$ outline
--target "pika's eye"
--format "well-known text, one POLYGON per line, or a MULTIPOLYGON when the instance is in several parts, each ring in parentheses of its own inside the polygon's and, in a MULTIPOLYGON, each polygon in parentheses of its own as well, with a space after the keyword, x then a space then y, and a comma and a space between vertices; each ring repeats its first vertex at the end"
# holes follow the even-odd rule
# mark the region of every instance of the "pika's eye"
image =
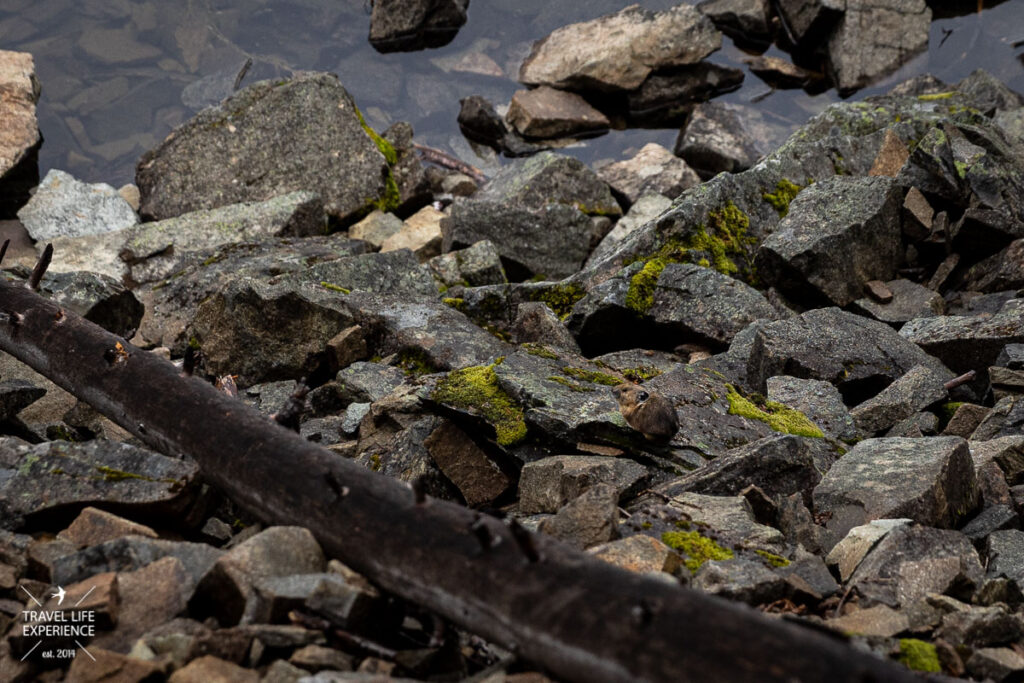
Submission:
POLYGON ((641 391, 637 393, 637 398, 639 402, 643 402, 649 399, 649 395, 648 393, 644 391, 641 391))

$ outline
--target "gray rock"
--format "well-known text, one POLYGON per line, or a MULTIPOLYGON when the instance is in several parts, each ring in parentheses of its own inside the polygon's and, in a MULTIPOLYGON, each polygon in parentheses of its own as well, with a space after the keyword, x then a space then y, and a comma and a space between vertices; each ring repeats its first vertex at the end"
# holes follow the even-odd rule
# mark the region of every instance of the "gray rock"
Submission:
POLYGON ((40 93, 32 55, 26 52, 5 51, 0 58, 0 88, 7 94, 0 108, 0 117, 6 122, 0 140, 0 217, 11 218, 29 197, 29 190, 38 183, 38 148, 41 142, 36 115, 36 106, 40 93))
POLYGON ((194 585, 224 552, 207 544, 149 538, 138 536, 128 536, 112 540, 80 550, 64 554, 53 560, 49 580, 59 585, 69 585, 94 575, 106 572, 127 572, 137 570, 163 558, 173 557, 180 561, 194 585))
POLYGON ((113 187, 103 183, 89 184, 78 180, 66 172, 51 168, 32 198, 17 214, 31 237, 37 241, 44 241, 63 236, 70 237, 99 234, 130 227, 138 223, 139 219, 135 212, 113 187))
POLYGON ((327 229, 321 200, 312 192, 295 192, 260 202, 250 202, 191 212, 175 218, 141 224, 123 231, 123 244, 119 253, 120 258, 128 264, 132 280, 137 284, 162 280, 180 271, 186 262, 183 254, 240 242, 258 242, 272 236, 307 236, 324 233, 327 229))
POLYGON ((675 144, 674 153, 685 160, 703 179, 708 179, 721 172, 735 173, 750 168, 764 153, 752 131, 748 130, 741 116, 741 111, 734 106, 716 102, 709 102, 696 105, 685 128, 681 130, 675 144))
POLYGON ((538 528, 538 532, 550 535, 577 549, 584 549, 610 541, 618 537, 618 505, 619 493, 616 488, 608 484, 598 483, 585 491, 567 504, 552 517, 542 520, 538 528))
POLYGON ((810 41, 819 40, 823 32, 828 32, 838 21, 846 7, 845 2, 834 0, 781 0, 778 6, 779 14, 796 42, 800 44, 806 39, 810 41))
POLYGON ((579 95, 545 86, 534 89, 517 91, 512 97, 507 116, 508 122, 523 136, 529 138, 553 138, 600 133, 608 130, 610 123, 606 116, 589 104, 579 95))
POLYGON ((970 439, 972 434, 989 413, 989 408, 971 403, 962 403, 956 410, 943 430, 941 435, 958 436, 970 439))
POLYGON ((784 597, 787 589, 786 579, 781 574, 768 568, 758 560, 746 558, 738 558, 727 561, 710 561, 703 563, 691 582, 693 588, 724 598, 743 602, 754 605, 771 603, 784 597))
POLYGON ((845 634, 890 638, 908 630, 910 626, 908 616, 881 603, 872 607, 857 610, 851 613, 827 621, 828 626, 845 634))
POLYGON ((344 256, 314 264, 304 269, 280 275, 267 280, 270 284, 285 287, 319 286, 323 290, 343 294, 345 290, 378 293, 405 297, 411 300, 433 299, 438 291, 427 268, 421 266, 418 259, 408 250, 401 249, 394 251, 344 256))
POLYGON ((1024 370, 1024 344, 1008 344, 1000 353, 996 360, 996 365, 1014 370, 1024 370))
POLYGON ((238 92, 217 107, 204 110, 169 136, 159 147, 146 153, 139 162, 135 179, 142 195, 140 214, 160 220, 200 209, 209 209, 241 202, 259 201, 305 189, 319 194, 328 215, 340 220, 352 219, 384 200, 389 169, 384 155, 360 121, 355 104, 334 75, 313 73, 282 82, 262 81, 238 92), (346 150, 340 158, 331 150, 346 150))
POLYGON ((423 443, 440 470, 459 490, 468 507, 479 507, 492 504, 508 489, 512 482, 509 478, 487 454, 464 432, 451 422, 444 422, 430 434, 423 443))
POLYGON ((642 349, 633 349, 625 351, 615 352, 596 357, 592 360, 602 363, 624 375, 628 379, 635 382, 640 381, 645 381, 676 368, 684 359, 673 353, 642 349))
POLYGON ((850 529, 875 519, 907 517, 921 524, 942 528, 951 528, 971 513, 977 505, 979 496, 973 465, 966 441, 958 437, 933 437, 929 438, 890 438, 868 439, 860 442, 831 467, 813 493, 816 513, 830 516, 826 524, 836 538, 842 538, 850 529))
POLYGON ((982 69, 978 69, 973 72, 956 84, 956 89, 965 94, 975 101, 976 106, 989 117, 994 113, 1010 112, 1018 109, 1024 105, 1024 97, 1007 86, 991 74, 982 69))
POLYGON ((548 85, 573 89, 592 89, 610 91, 635 89, 656 69, 696 63, 721 46, 721 36, 709 20, 689 5, 680 5, 663 12, 653 13, 633 6, 595 20, 566 26, 535 43, 532 51, 520 68, 519 81, 531 85, 548 85))
POLYGON ((697 4, 697 8, 712 20, 717 28, 738 42, 758 45, 770 43, 773 31, 770 21, 771 11, 769 3, 764 0, 703 0, 697 4))
POLYGON ((857 430, 849 411, 846 407, 838 390, 831 384, 825 381, 782 376, 768 378, 766 385, 768 399, 783 404, 800 411, 826 434, 840 440, 851 441, 857 437, 857 430))
POLYGON ((988 441, 1005 437, 1018 436, 1024 433, 1024 398, 1017 396, 1007 396, 998 401, 974 431, 970 438, 974 441, 988 441))
POLYGON ((969 598, 984 576, 978 555, 968 539, 959 532, 915 525, 899 526, 886 534, 860 563, 848 582, 855 586, 867 604, 881 603, 896 608, 908 606, 931 593, 948 594, 962 599, 969 598))
MULTIPOLYGON (((718 544, 726 548, 737 548, 751 550, 762 550, 776 554, 783 550, 784 540, 782 534, 776 529, 756 522, 749 503, 743 496, 711 496, 688 492, 673 496, 669 505, 684 512, 687 517, 703 535, 712 537, 718 544)), ((685 524, 681 526, 673 524, 673 529, 687 528, 685 524)))
POLYGON ((787 544, 804 548, 808 552, 820 554, 823 552, 823 543, 826 529, 815 524, 812 515, 803 502, 802 494, 793 494, 778 501, 777 526, 783 534, 787 544))
POLYGON ((512 333, 515 340, 520 344, 529 342, 540 343, 565 350, 570 353, 579 354, 580 350, 575 340, 558 317, 547 304, 540 302, 526 302, 518 305, 517 314, 512 327, 512 333))
POLYGON ((985 552, 987 560, 987 576, 991 578, 1005 578, 1015 582, 1020 589, 1024 589, 1024 532, 1019 529, 1009 529, 992 532, 987 538, 985 552))
POLYGON ((468 247, 440 255, 430 259, 427 264, 435 276, 443 285, 450 287, 458 285, 479 286, 508 283, 497 248, 492 241, 484 239, 477 242, 468 247))
POLYGON ((519 483, 519 512, 523 514, 554 513, 588 489, 598 484, 609 484, 617 492, 619 501, 628 498, 646 483, 648 475, 645 467, 631 460, 598 456, 562 455, 549 457, 523 465, 519 483))
POLYGON ((920 365, 914 367, 875 396, 857 405, 850 413, 859 429, 869 433, 873 433, 884 430, 922 410, 946 398, 947 392, 944 386, 946 375, 926 366, 920 365))
POLYGON ((989 535, 994 532, 1009 529, 1020 529, 1020 519, 1017 513, 1009 506, 1002 504, 989 505, 960 530, 979 548, 982 547, 989 535))
POLYGON ((40 283, 40 291, 54 302, 113 333, 129 339, 139 326, 144 313, 144 306, 131 291, 122 286, 120 282, 102 274, 81 271, 47 274, 40 283))
POLYGON ((625 97, 625 108, 629 125, 639 127, 675 127, 681 124, 694 105, 740 88, 745 76, 744 70, 703 61, 698 63, 652 73, 637 90, 627 93, 625 97))
POLYGON ((655 143, 648 143, 632 158, 601 167, 597 172, 598 177, 608 184, 618 196, 625 199, 624 205, 632 205, 645 195, 651 193, 656 193, 672 199, 680 195, 683 191, 700 183, 700 176, 681 159, 675 156, 667 149, 655 143))
POLYGON ((867 297, 858 299, 851 304, 851 310, 888 324, 898 329, 909 320, 940 315, 944 314, 945 304, 942 298, 937 292, 905 279, 898 279, 885 283, 887 288, 893 293, 893 300, 884 304, 867 297))
POLYGON ((46 389, 37 386, 29 381, 18 379, 0 381, 0 423, 12 419, 22 410, 46 394, 46 389))
POLYGON ((1002 647, 998 648, 981 648, 975 649, 966 663, 967 672, 973 677, 982 680, 1007 681, 1019 676, 1024 669, 1024 658, 1010 647, 1002 647))
POLYGON ((585 165, 575 158, 550 152, 543 152, 536 155, 507 165, 487 182, 476 194, 476 199, 503 203, 511 207, 522 207, 535 211, 542 211, 549 204, 568 204, 587 214, 617 216, 622 214, 621 208, 612 196, 607 184, 585 165))
POLYGON ((371 403, 351 403, 345 410, 344 416, 339 426, 339 430, 344 434, 354 436, 358 433, 359 426, 364 417, 368 414, 371 408, 371 403))
POLYGON ((1024 482, 1024 435, 1011 435, 994 438, 989 440, 972 440, 968 443, 976 468, 980 468, 987 463, 995 462, 1003 472, 1009 484, 1016 485, 1024 482))
POLYGON ((647 222, 652 220, 669 208, 672 204, 672 200, 662 194, 648 193, 635 200, 626 214, 616 222, 615 226, 605 236, 590 255, 587 261, 588 266, 613 253, 618 245, 632 232, 647 222))
MULTIPOLYGON (((56 237, 49 241, 54 247, 53 259, 47 273, 87 271, 105 275, 119 282, 126 282, 128 275, 128 268, 118 255, 123 242, 124 230, 77 237, 56 237)), ((39 251, 45 246, 40 244, 36 246, 39 251)))
POLYGON ((1024 618, 1017 614, 1011 613, 1007 606, 998 604, 989 606, 979 606, 973 605, 965 609, 953 611, 943 616, 941 626, 936 632, 937 636, 958 647, 982 648, 991 646, 1012 644, 1024 635, 1024 618))
POLYGON ((343 402, 363 402, 370 403, 380 400, 389 394, 405 381, 405 375, 400 369, 372 362, 356 362, 338 372, 336 379, 343 402))
POLYGON ((370 22, 369 42, 380 52, 409 51, 440 47, 449 43, 467 19, 468 0, 451 0, 431 1, 379 0, 373 4, 370 22))
POLYGON ((759 247, 756 264, 764 283, 776 286, 782 293, 795 298, 817 298, 843 307, 860 297, 864 284, 871 280, 891 280, 903 256, 899 220, 901 191, 891 178, 877 176, 869 178, 838 177, 819 181, 804 190, 790 203, 789 212, 776 229, 759 247))
POLYGON ((829 566, 834 567, 837 571, 841 581, 846 582, 864 559, 877 543, 895 528, 911 524, 913 520, 907 519, 876 519, 866 524, 852 528, 829 552, 825 560, 829 566))
POLYGON ((144 518, 148 516, 183 516, 195 500, 198 492, 198 467, 192 462, 169 458, 135 446, 101 440, 82 443, 48 442, 32 445, 9 437, 0 439, 0 506, 4 513, 0 518, 10 529, 35 515, 60 514, 71 515, 88 505, 104 504, 144 518))

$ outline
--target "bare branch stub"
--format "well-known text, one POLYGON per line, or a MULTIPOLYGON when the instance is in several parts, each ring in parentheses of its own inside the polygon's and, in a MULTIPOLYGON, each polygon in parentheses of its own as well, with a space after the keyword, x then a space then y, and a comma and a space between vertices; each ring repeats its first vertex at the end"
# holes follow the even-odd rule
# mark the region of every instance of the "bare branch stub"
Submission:
POLYGON ((34 291, 38 291, 40 283, 52 259, 53 251, 52 243, 48 243, 36 264, 29 278, 27 286, 34 291))
POLYGON ((300 420, 306 409, 306 397, 310 390, 305 378, 300 379, 294 392, 286 399, 284 404, 280 410, 272 415, 272 419, 279 424, 293 431, 300 432, 300 420))
POLYGON ((975 370, 971 370, 945 383, 944 388, 948 391, 974 380, 977 374, 975 370))

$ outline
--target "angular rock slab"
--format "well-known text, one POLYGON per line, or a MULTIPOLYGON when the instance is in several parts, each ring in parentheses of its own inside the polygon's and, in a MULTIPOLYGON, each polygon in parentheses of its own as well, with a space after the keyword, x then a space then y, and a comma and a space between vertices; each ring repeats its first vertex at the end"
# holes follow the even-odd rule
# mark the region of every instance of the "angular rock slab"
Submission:
POLYGON ((5 123, 0 129, 0 194, 0 217, 12 217, 15 211, 28 197, 29 190, 38 182, 38 169, 35 155, 41 140, 36 115, 36 106, 40 93, 40 87, 35 75, 35 69, 32 54, 0 50, 0 119, 5 123))
POLYGON ((916 366, 877 395, 855 407, 850 413, 859 429, 872 433, 886 429, 939 401, 947 397, 947 392, 943 385, 946 380, 945 374, 923 365, 916 366))
POLYGON ((523 514, 554 513, 567 503, 580 495, 588 488, 600 483, 612 485, 621 498, 625 497, 647 479, 647 469, 632 460, 599 456, 585 456, 563 455, 549 457, 527 464, 523 467, 519 483, 519 511, 523 514))
POLYGON ((80 181, 64 171, 52 169, 47 174, 31 199, 18 213, 19 218, 32 238, 38 241, 50 240, 56 237, 73 237, 105 233, 130 227, 138 223, 139 219, 132 207, 123 199, 113 187, 104 183, 91 184, 80 181))
POLYGON ((517 161, 506 166, 487 182, 475 196, 476 199, 501 202, 511 207, 522 207, 536 211, 554 203, 574 206, 585 214, 619 216, 622 212, 606 183, 584 164, 575 158, 551 152, 543 152, 526 159, 517 161))
POLYGON ((879 176, 867 178, 837 176, 811 184, 790 203, 789 212, 776 229, 762 244, 756 256, 757 270, 763 282, 777 286, 783 293, 796 299, 806 298, 813 291, 823 300, 843 307, 861 297, 864 284, 871 280, 891 280, 903 257, 899 216, 903 193, 891 178, 879 176))
POLYGON ((285 81, 263 81, 245 88, 216 107, 204 110, 173 132, 162 144, 141 157, 135 179, 141 193, 140 214, 153 219, 164 219, 201 209, 210 209, 235 203, 267 200, 278 195, 307 189, 320 195, 328 215, 340 220, 354 218, 384 196, 390 171, 384 154, 364 127, 354 101, 333 74, 313 73, 285 81))
POLYGON ((826 526, 839 539, 851 529, 876 519, 891 518, 908 518, 925 525, 941 528, 953 527, 973 511, 980 499, 973 462, 966 440, 959 437, 933 437, 929 438, 880 438, 861 441, 831 467, 814 490, 813 497, 816 513, 829 516, 826 526))
POLYGON ((198 467, 193 463, 170 458, 127 444, 97 440, 84 443, 52 442, 30 445, 13 437, 0 440, 0 523, 18 525, 20 519, 35 516, 70 515, 84 507, 98 504, 135 516, 175 516, 183 514, 195 499, 198 483, 198 467))
POLYGON ((608 130, 610 123, 607 117, 588 103, 580 95, 544 86, 535 89, 517 91, 512 97, 507 117, 508 122, 522 135, 529 138, 552 138, 565 137, 580 134, 594 134, 608 130))
POLYGON ((648 193, 656 193, 671 199, 678 197, 683 191, 700 183, 700 177, 685 162, 657 143, 647 143, 633 158, 603 166, 597 172, 598 176, 608 184, 631 205, 648 193))
POLYGON ((520 68, 519 81, 531 85, 545 84, 560 88, 610 91, 635 89, 656 69, 696 63, 721 46, 721 36, 710 20, 691 6, 683 4, 662 12, 652 13, 635 5, 591 21, 564 26, 533 45, 532 51, 520 68))
POLYGON ((410 51, 440 47, 451 42, 467 19, 468 0, 377 0, 372 5, 369 39, 370 43, 380 52, 410 51))

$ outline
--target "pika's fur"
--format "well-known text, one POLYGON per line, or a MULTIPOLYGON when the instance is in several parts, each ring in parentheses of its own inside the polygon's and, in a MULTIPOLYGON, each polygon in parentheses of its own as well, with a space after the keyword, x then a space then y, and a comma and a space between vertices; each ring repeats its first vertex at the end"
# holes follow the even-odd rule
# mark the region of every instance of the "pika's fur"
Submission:
POLYGON ((674 408, 670 401, 656 393, 650 392, 642 387, 628 383, 624 383, 613 387, 612 392, 618 402, 621 412, 630 426, 641 433, 650 441, 666 442, 670 440, 679 429, 678 419, 674 408))

